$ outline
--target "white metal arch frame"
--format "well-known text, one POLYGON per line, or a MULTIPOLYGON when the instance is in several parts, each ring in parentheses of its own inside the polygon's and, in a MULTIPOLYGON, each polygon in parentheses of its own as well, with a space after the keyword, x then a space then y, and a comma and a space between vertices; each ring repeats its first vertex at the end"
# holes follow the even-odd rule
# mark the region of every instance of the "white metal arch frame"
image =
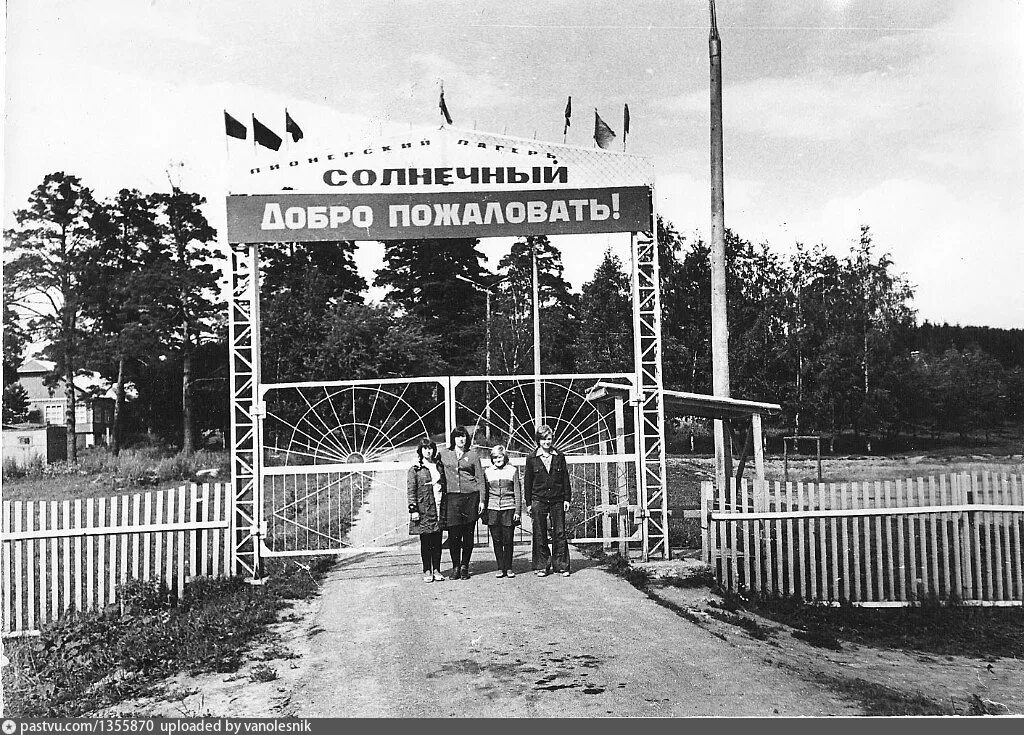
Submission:
POLYGON ((263 513, 262 419, 266 414, 260 373, 259 242, 362 240, 401 237, 482 237, 533 234, 631 232, 634 381, 630 392, 640 456, 637 469, 643 557, 670 555, 666 485, 658 249, 652 165, 637 156, 441 127, 361 150, 251 167, 234 189, 248 193, 228 196, 228 240, 230 252, 229 324, 231 404, 232 473, 236 509, 232 528, 238 572, 257 578, 261 576, 261 540, 268 528, 263 513), (465 216, 458 233, 438 231, 449 224, 460 197, 477 207, 475 225, 465 216), (527 203, 550 208, 550 221, 523 218, 527 203), (575 224, 583 211, 597 212, 587 225, 575 224), (508 218, 499 229, 487 219, 503 213, 508 218), (416 226, 433 228, 406 233, 410 212, 416 226), (389 218, 386 214, 388 203, 405 214, 389 218), (347 180, 345 194, 331 187, 347 180), (375 229, 370 228, 372 212, 378 212, 375 229), (567 201, 577 219, 569 221, 567 201), (561 206, 561 218, 555 219, 555 205, 561 206))
MULTIPOLYGON (((260 376, 259 312, 257 278, 259 267, 258 244, 232 244, 232 267, 229 312, 229 334, 231 353, 232 476, 236 508, 233 530, 237 568, 241 574, 261 577, 260 539, 266 532, 266 521, 259 517, 262 504, 260 417, 264 414, 260 376)), ((636 394, 634 398, 640 455, 639 492, 642 520, 642 558, 670 557, 665 456, 663 389, 662 384, 660 299, 657 240, 646 233, 634 233, 632 237, 633 282, 632 289, 636 394)))

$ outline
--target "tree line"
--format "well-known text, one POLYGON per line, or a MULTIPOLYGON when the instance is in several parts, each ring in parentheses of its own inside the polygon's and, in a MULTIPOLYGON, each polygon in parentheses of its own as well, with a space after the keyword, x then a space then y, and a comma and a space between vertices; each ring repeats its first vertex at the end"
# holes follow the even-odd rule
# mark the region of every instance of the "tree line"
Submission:
MULTIPOLYGON (((4 263, 4 422, 25 418, 24 396, 19 396, 15 372, 29 341, 45 341, 43 356, 55 361, 54 382, 83 370, 100 372, 116 386, 114 453, 130 435, 150 434, 190 452, 205 431, 228 429, 226 306, 219 280, 223 259, 199 195, 177 189, 147 194, 127 189, 102 202, 76 177, 60 172, 46 176, 5 234, 9 254, 4 263), (129 382, 138 392, 133 401, 122 399, 129 382)), ((529 375, 533 369, 533 260, 536 256, 541 314, 541 366, 544 373, 630 372, 634 364, 629 264, 608 249, 591 278, 576 293, 564 277, 563 253, 544 236, 519 238, 491 272, 476 239, 406 240, 384 242, 384 264, 369 283, 356 269, 354 242, 261 245, 262 372, 265 382, 484 373, 529 375), (369 286, 386 289, 381 304, 367 300, 369 286), (487 294, 492 319, 485 325, 487 294)), ((847 254, 837 255, 823 247, 798 245, 789 256, 726 232, 732 395, 783 404, 783 426, 797 433, 890 437, 908 433, 979 432, 1024 419, 1024 331, 916 324, 912 286, 865 226, 847 254)), ((665 387, 700 393, 711 392, 709 246, 701 240, 684 238, 669 222, 658 219, 665 387)), ((68 389, 69 458, 74 459, 74 393, 68 389)))

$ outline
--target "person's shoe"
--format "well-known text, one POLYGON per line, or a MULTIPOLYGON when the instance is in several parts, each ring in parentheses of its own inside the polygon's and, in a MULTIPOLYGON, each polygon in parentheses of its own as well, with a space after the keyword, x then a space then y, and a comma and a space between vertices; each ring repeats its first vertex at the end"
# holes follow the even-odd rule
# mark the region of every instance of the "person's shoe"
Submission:
POLYGON ((461 566, 453 566, 452 573, 450 579, 457 580, 461 578, 461 566))
POLYGON ((546 570, 536 570, 535 569, 534 574, 539 577, 544 577, 548 576, 549 572, 546 570))
POLYGON ((434 579, 432 574, 430 573, 424 573, 423 576, 423 580, 425 583, 429 583, 433 581, 434 579))
POLYGON ((514 571, 510 570, 506 571, 506 576, 509 578, 514 578, 516 575, 514 571))
POLYGON ((564 571, 560 573, 562 577, 568 577, 570 576, 570 572, 568 571, 564 571))
POLYGON ((470 575, 469 571, 468 566, 462 566, 459 579, 466 580, 470 579, 470 575))
POLYGON ((496 578, 501 578, 506 577, 506 572, 502 570, 500 570, 494 574, 496 578))
POLYGON ((441 574, 439 570, 435 570, 432 574, 433 581, 438 582, 445 581, 448 579, 442 574, 441 574))

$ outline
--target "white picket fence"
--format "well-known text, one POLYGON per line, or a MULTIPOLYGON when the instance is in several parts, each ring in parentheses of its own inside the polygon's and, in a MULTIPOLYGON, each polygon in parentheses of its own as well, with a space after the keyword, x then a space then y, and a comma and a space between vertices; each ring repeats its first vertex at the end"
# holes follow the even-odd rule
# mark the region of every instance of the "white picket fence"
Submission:
POLYGON ((822 483, 735 482, 717 492, 712 482, 702 483, 702 540, 705 560, 715 569, 719 582, 729 590, 797 596, 806 601, 830 603, 846 600, 865 606, 891 607, 915 604, 926 596, 978 605, 1021 605, 1024 600, 1024 563, 1021 540, 1024 535, 1024 485, 1020 476, 986 472, 880 482, 822 483))
POLYGON ((30 634, 70 610, 85 611, 117 603, 117 587, 130 579, 163 581, 170 590, 181 590, 187 577, 232 575, 233 571, 233 547, 230 532, 234 498, 229 483, 184 486, 129 495, 57 501, 3 501, 0 522, 0 616, 3 635, 30 634))

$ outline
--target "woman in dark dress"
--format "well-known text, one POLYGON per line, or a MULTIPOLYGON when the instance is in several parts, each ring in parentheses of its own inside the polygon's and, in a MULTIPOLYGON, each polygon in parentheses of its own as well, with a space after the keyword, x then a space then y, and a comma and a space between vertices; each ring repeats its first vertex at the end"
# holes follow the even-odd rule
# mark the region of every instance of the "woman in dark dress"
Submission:
POLYGON ((417 451, 418 461, 408 469, 407 480, 408 498, 410 518, 410 535, 419 535, 423 568, 423 582, 442 581, 446 579, 440 572, 442 525, 439 511, 444 504, 443 499, 445 495, 445 476, 437 461, 436 444, 427 437, 420 441, 417 451))
POLYGON ((478 507, 484 486, 484 472, 480 455, 476 450, 471 448, 469 434, 465 428, 458 427, 451 434, 449 448, 440 450, 440 461, 446 481, 446 493, 442 502, 441 518, 442 524, 448 531, 449 549, 453 567, 453 579, 469 579, 469 565, 474 543, 474 532, 478 517, 478 507))

